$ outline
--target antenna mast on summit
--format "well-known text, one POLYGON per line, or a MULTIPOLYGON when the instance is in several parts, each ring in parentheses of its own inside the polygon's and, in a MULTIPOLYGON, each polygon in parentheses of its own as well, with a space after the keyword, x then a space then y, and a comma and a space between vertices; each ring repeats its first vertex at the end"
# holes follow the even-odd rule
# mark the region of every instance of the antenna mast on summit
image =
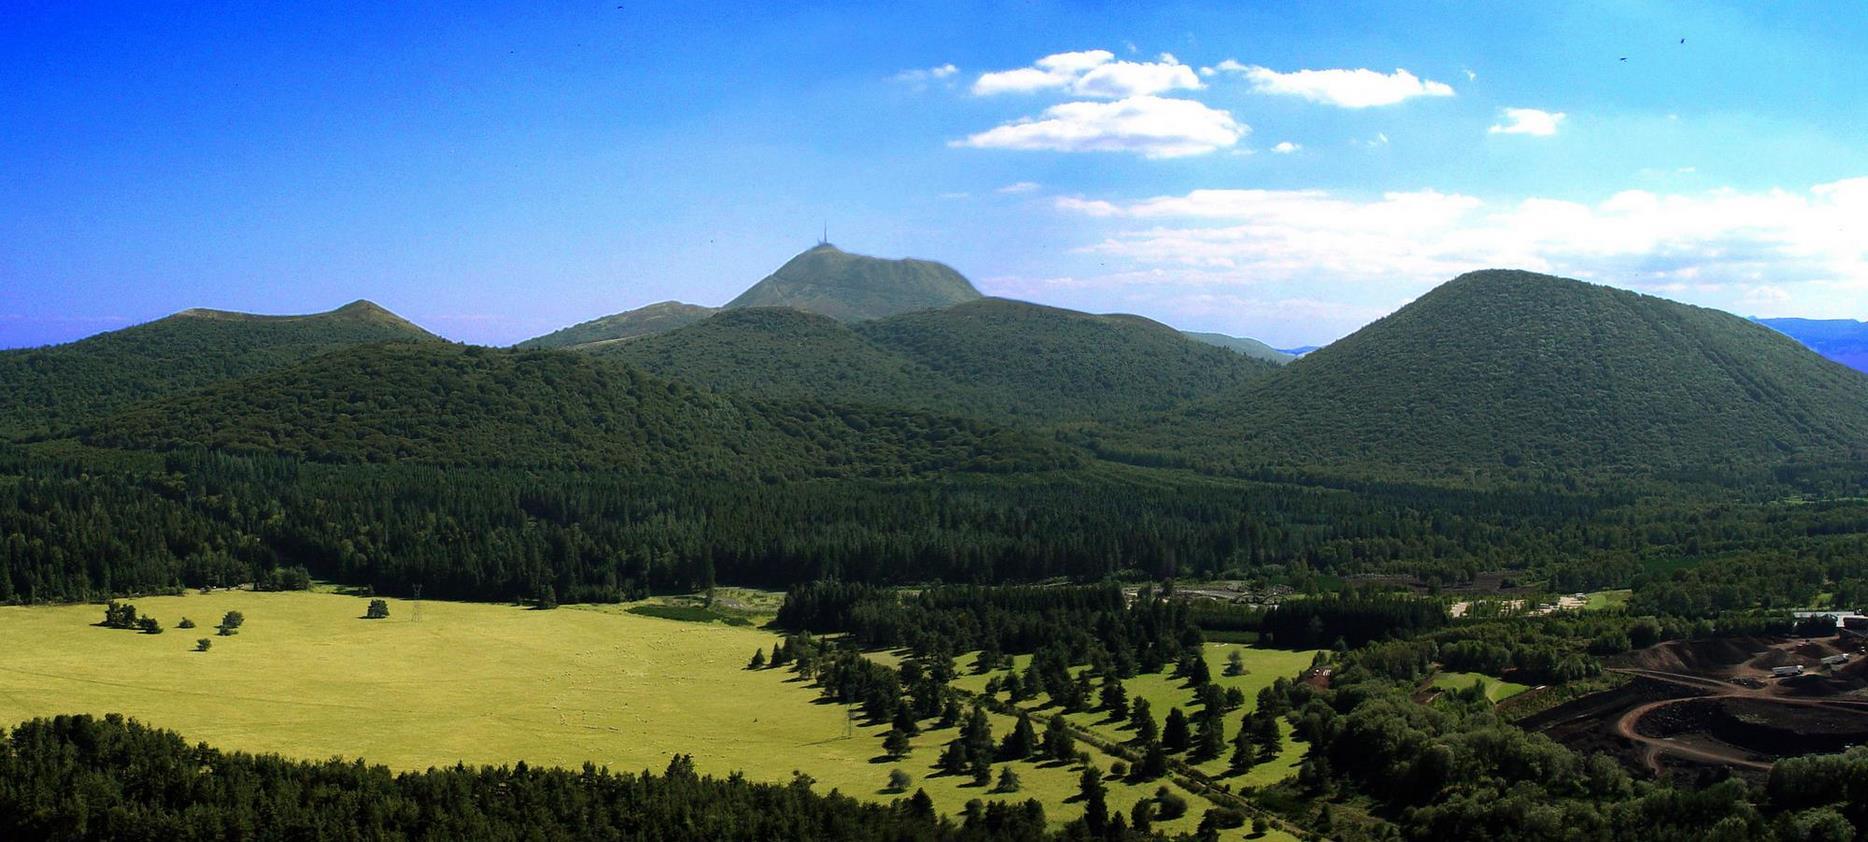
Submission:
POLYGON ((823 226, 823 232, 818 245, 823 245, 828 244, 827 229, 827 219, 823 226))

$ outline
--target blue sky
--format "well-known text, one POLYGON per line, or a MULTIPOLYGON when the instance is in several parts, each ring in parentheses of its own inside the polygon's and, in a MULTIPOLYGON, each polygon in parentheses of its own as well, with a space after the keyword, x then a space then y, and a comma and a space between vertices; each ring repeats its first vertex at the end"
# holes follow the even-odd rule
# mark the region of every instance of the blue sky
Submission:
POLYGON ((666 298, 719 305, 815 240, 821 223, 849 251, 944 260, 994 294, 1095 311, 1119 311, 1291 345, 1333 340, 1464 270, 1507 265, 1595 280, 1746 314, 1868 318, 1868 61, 1868 8, 1858 4, 1443 4, 845 4, 476 3, 123 4, 11 0, 0 8, 0 347, 61 342, 197 306, 279 313, 317 311, 367 297, 454 339, 499 344, 666 298))

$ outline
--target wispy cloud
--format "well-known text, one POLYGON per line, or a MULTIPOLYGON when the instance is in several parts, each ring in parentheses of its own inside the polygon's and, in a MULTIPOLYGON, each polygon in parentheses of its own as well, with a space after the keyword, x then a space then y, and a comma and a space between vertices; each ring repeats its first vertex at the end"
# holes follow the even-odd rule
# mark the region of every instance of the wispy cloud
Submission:
POLYGON ((1251 130, 1228 112, 1191 100, 1148 96, 1136 96, 1112 102, 1068 102, 1045 109, 1040 116, 1023 118, 949 143, 956 147, 1077 152, 1129 152, 1152 158, 1171 158, 1203 154, 1234 145, 1251 130))
POLYGON ((1114 99, 1159 94, 1175 90, 1197 90, 1203 86, 1192 68, 1182 63, 1172 55, 1164 53, 1154 62, 1117 61, 1111 51, 1092 50, 1052 54, 1039 59, 1028 67, 980 74, 972 86, 972 92, 983 96, 1056 90, 1070 95, 1114 99))
POLYGON ((997 188, 995 192, 1002 194, 1020 194, 1033 192, 1039 190, 1041 186, 1037 183, 1028 181, 1021 181, 997 188))
POLYGON ((1769 308, 1791 299, 1779 293, 1801 285, 1832 298, 1843 291, 1868 292, 1868 177, 1821 184, 1805 190, 1740 191, 1727 189, 1681 195, 1624 190, 1592 204, 1532 196, 1503 204, 1463 194, 1425 190, 1356 198, 1319 190, 1204 190, 1125 203, 1079 198, 1056 199, 1059 211, 1114 221, 1118 229, 1081 251, 1127 265, 1123 269, 1166 273, 1185 285, 1245 285, 1296 281, 1344 290, 1397 287, 1418 291, 1465 271, 1493 266, 1531 269, 1694 299, 1717 306, 1769 308))
POLYGON ((1290 154, 1302 150, 1302 145, 1289 141, 1282 141, 1272 147, 1271 151, 1278 154, 1290 154))
POLYGON ((1491 125, 1488 132, 1492 134, 1519 134, 1537 136, 1554 136, 1567 115, 1561 112, 1552 112, 1528 108, 1504 108, 1503 113, 1503 123, 1491 125))
POLYGON ((1228 59, 1214 68, 1217 72, 1234 73, 1247 79, 1255 91, 1268 94, 1296 96, 1313 102, 1346 108, 1362 108, 1392 105, 1420 97, 1449 97, 1455 94, 1454 89, 1445 83, 1421 79, 1403 68, 1387 74, 1367 69, 1331 69, 1279 72, 1260 66, 1250 66, 1228 59))
POLYGON ((958 67, 951 63, 931 67, 905 70, 890 77, 891 81, 909 86, 917 91, 925 90, 933 83, 943 83, 948 87, 952 87, 952 81, 959 71, 958 67))

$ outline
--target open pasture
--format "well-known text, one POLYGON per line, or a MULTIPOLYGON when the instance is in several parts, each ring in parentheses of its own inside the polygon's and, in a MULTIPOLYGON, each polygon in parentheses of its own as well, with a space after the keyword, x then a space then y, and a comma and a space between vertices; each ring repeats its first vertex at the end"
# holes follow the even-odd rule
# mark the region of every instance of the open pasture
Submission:
MULTIPOLYGON (((963 777, 933 776, 932 765, 953 730, 927 731, 915 739, 912 755, 893 763, 879 758, 882 727, 850 723, 843 706, 819 703, 817 691, 785 671, 744 669, 755 647, 769 649, 779 638, 756 628, 660 619, 628 613, 629 606, 569 606, 548 612, 498 605, 422 601, 390 600, 388 619, 362 620, 368 600, 338 594, 223 592, 127 600, 166 629, 157 635, 99 627, 103 605, 0 607, 0 727, 41 715, 119 712, 220 748, 320 760, 339 755, 406 770, 463 763, 579 766, 587 761, 619 770, 661 770, 675 753, 691 753, 700 770, 722 776, 739 769, 752 779, 786 781, 798 770, 816 779, 816 788, 886 801, 899 795, 883 791, 890 769, 901 768, 947 812, 958 812, 968 799, 1041 800, 1053 822, 1079 816, 1076 767, 1014 763, 1023 785, 1018 794, 994 795, 963 777), (230 610, 241 611, 247 620, 234 636, 218 636, 213 627, 230 610), (213 641, 208 652, 193 651, 200 637, 213 641), (176 628, 184 616, 198 628, 176 628)), ((1155 788, 1110 780, 1108 804, 1125 812, 1155 788)), ((1193 811, 1163 828, 1192 830, 1203 802, 1189 796, 1193 811)), ((996 738, 1010 731, 1012 720, 994 717, 996 738)))

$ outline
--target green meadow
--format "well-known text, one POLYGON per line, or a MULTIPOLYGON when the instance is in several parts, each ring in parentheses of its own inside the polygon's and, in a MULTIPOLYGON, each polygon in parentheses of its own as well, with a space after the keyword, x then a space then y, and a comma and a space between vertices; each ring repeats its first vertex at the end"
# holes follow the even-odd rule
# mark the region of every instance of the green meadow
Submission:
MULTIPOLYGON (((1239 644, 1207 644, 1205 654, 1213 681, 1223 687, 1237 687, 1245 694, 1246 705, 1224 716, 1228 741, 1236 734, 1246 716, 1256 708, 1257 694, 1279 677, 1294 678, 1310 666, 1316 652, 1258 649, 1239 644), (1229 676, 1224 674, 1230 654, 1239 651, 1246 669, 1243 675, 1229 676)), ((1243 775, 1229 775, 1230 742, 1222 757, 1194 766, 1198 770, 1233 786, 1261 786, 1276 782, 1295 773, 1303 753, 1303 745, 1292 742, 1290 724, 1280 721, 1280 728, 1285 738, 1284 749, 1277 758, 1259 764, 1243 775)), ((1148 699, 1158 725, 1164 722, 1170 710, 1177 707, 1190 717, 1196 712, 1195 691, 1186 681, 1167 672, 1139 675, 1122 682, 1132 704, 1135 697, 1148 699)), ((1125 723, 1115 722, 1100 710, 1064 714, 1069 722, 1113 741, 1126 742, 1135 736, 1125 723)), ((1007 675, 1006 669, 983 674, 971 672, 971 656, 957 659, 960 676, 953 682, 956 687, 975 692, 982 691, 990 678, 1007 675)), ((1041 698, 1024 701, 1020 708, 1050 714, 1058 711, 1041 698)), ((1014 666, 1022 672, 1029 666, 1030 656, 1014 656, 1014 666)))
POLYGON ((1477 673, 1453 672, 1440 672, 1435 674, 1430 683, 1431 687, 1446 690, 1462 690, 1470 688, 1476 683, 1484 685, 1486 698, 1495 704, 1530 690, 1529 686, 1477 673))
MULTIPOLYGON (((931 767, 953 730, 924 731, 910 756, 892 763, 879 756, 883 727, 850 723, 844 706, 820 703, 816 690, 785 671, 744 669, 755 647, 770 650, 778 636, 751 626, 671 620, 629 612, 632 606, 570 606, 546 612, 499 605, 422 601, 389 600, 388 619, 363 620, 367 599, 328 593, 220 592, 127 600, 166 629, 157 635, 99 627, 102 605, 0 607, 0 725, 60 713, 122 713, 216 747, 310 759, 358 758, 400 769, 465 764, 599 765, 618 770, 661 770, 675 753, 691 754, 701 771, 785 782, 798 770, 815 779, 815 787, 882 801, 901 796, 884 790, 890 769, 901 768, 947 812, 958 812, 968 799, 1041 800, 1054 823, 1076 818, 1079 767, 1016 762, 1021 792, 996 796, 965 778, 934 775, 931 767), (231 609, 247 618, 235 636, 217 636, 213 627, 231 609), (194 651, 201 637, 213 641, 207 652, 194 651), (176 628, 184 616, 199 627, 176 628)), ((1221 677, 1226 648, 1213 647, 1215 679, 1240 683, 1250 697, 1277 675, 1295 675, 1310 655, 1247 650, 1253 672, 1237 679, 1221 677)), ((1159 714, 1191 697, 1162 676, 1145 676, 1130 686, 1154 700, 1159 714)), ((1124 812, 1158 787, 1108 780, 1108 804, 1124 812)), ((1192 807, 1185 818, 1157 825, 1172 831, 1193 830, 1206 803, 1182 791, 1192 807)), ((1289 772, 1297 754, 1287 746, 1287 754, 1244 782, 1289 772)), ((1012 720, 994 716, 995 738, 1010 731, 1012 720)), ((1072 719, 1100 731, 1092 715, 1072 719)), ((1107 771, 1114 759, 1098 755, 1097 763, 1107 771)))

